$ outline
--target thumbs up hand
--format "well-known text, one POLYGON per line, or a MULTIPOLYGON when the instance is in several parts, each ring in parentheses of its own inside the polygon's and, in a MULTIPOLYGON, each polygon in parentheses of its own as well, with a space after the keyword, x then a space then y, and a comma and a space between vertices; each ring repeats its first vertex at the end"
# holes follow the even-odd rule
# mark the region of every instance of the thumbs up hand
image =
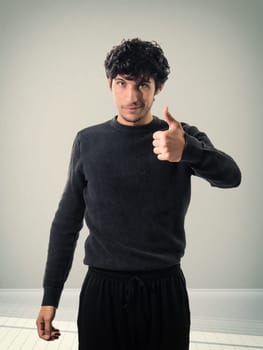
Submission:
POLYGON ((165 160, 171 162, 178 162, 181 160, 185 144, 184 131, 180 123, 181 122, 176 121, 169 112, 167 107, 165 107, 164 112, 164 117, 170 129, 162 131, 158 131, 153 134, 153 141, 152 143, 154 147, 153 150, 159 160, 165 160))

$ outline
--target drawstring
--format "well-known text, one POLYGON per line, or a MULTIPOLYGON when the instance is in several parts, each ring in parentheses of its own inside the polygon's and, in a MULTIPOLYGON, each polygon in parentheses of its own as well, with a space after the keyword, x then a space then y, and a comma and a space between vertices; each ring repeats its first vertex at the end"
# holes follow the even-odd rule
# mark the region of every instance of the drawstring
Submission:
POLYGON ((125 288, 125 293, 126 301, 124 305, 123 304, 123 308, 128 310, 129 305, 131 300, 134 295, 134 291, 136 286, 136 283, 138 283, 138 286, 141 288, 145 302, 145 303, 142 304, 145 306, 145 310, 147 310, 147 303, 149 302, 148 300, 147 291, 145 283, 139 276, 136 275, 129 278, 127 286, 125 288))
POLYGON ((142 338, 140 337, 137 339, 138 334, 144 334, 144 338, 146 336, 148 325, 149 327, 149 317, 148 315, 150 303, 147 292, 147 289, 144 280, 136 275, 130 277, 126 285, 125 290, 125 295, 126 301, 123 307, 128 312, 131 305, 135 306, 135 312, 131 312, 129 317, 130 329, 132 333, 131 339, 132 343, 132 348, 136 349, 138 346, 137 341, 142 338), (142 309, 138 310, 138 305, 135 305, 131 302, 136 290, 136 284, 142 293, 143 303, 140 303, 142 309), (145 320, 142 324, 142 317, 145 320))

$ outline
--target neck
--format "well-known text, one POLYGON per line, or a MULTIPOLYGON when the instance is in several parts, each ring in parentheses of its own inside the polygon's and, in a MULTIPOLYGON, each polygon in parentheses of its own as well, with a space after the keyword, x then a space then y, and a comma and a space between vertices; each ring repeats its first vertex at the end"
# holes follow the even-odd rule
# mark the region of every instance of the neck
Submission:
POLYGON ((118 114, 117 119, 117 121, 121 124, 129 126, 140 126, 148 124, 153 120, 153 117, 151 113, 147 114, 149 115, 142 116, 134 119, 130 118, 128 118, 120 114, 118 114))

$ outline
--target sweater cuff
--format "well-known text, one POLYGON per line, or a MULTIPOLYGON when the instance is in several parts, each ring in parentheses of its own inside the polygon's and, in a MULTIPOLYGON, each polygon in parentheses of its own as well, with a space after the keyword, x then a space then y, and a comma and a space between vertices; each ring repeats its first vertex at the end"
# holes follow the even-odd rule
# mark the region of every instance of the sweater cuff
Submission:
POLYGON ((202 160, 203 150, 203 146, 201 142, 194 137, 189 135, 190 134, 185 133, 184 135, 185 139, 185 145, 181 161, 188 162, 192 164, 197 164, 201 162, 202 160))
POLYGON ((57 308, 59 303, 60 298, 62 291, 63 288, 57 287, 45 287, 44 289, 44 293, 41 306, 53 306, 57 308))

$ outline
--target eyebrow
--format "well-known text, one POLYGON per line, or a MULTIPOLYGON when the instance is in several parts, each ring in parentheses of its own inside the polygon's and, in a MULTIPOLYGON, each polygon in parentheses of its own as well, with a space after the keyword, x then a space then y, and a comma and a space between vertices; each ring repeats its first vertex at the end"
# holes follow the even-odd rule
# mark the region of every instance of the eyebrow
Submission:
POLYGON ((126 77, 122 76, 118 76, 113 79, 117 80, 121 80, 124 81, 128 80, 129 81, 133 80, 134 81, 138 84, 140 84, 144 82, 145 83, 150 83, 150 79, 146 77, 143 77, 136 80, 131 77, 127 76, 126 77))
POLYGON ((146 83, 150 83, 150 79, 146 78, 143 78, 137 82, 141 83, 144 82, 146 83))

